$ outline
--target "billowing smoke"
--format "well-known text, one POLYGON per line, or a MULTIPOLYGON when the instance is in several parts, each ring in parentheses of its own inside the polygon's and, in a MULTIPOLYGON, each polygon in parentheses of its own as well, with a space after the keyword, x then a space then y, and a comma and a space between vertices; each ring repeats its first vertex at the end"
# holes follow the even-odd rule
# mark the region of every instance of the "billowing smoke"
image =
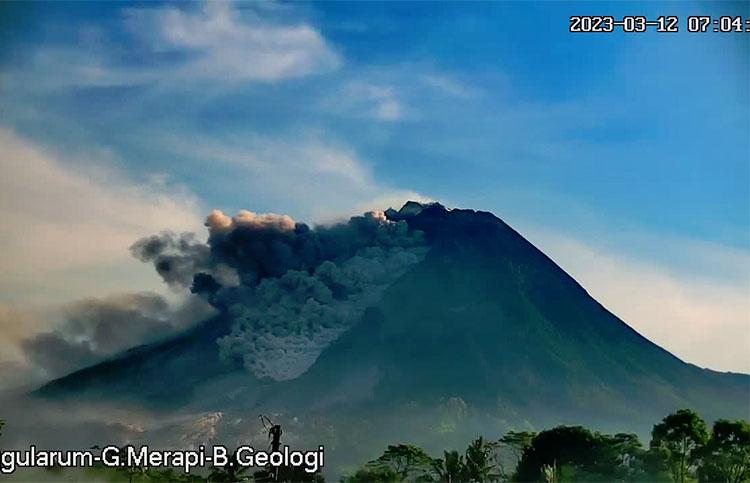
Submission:
POLYGON ((156 235, 139 240, 131 247, 131 251, 135 257, 144 262, 153 262, 157 272, 170 287, 177 289, 187 287, 191 284, 195 273, 201 270, 207 269, 210 257, 209 248, 195 239, 195 235, 191 233, 185 233, 178 236, 168 232, 160 235, 156 235))
POLYGON ((383 212, 372 212, 353 217, 346 223, 311 228, 284 215, 264 214, 242 211, 233 218, 215 209, 206 219, 209 235, 207 243, 199 243, 193 237, 168 233, 142 239, 133 245, 132 251, 139 259, 153 263, 160 276, 172 287, 189 287, 193 293, 202 294, 215 307, 230 315, 232 322, 231 333, 218 341, 222 356, 240 362, 256 376, 281 380, 295 378, 305 371, 328 345, 359 320, 366 308, 376 302, 383 291, 409 268, 421 260, 427 250, 422 232, 409 229, 405 221, 389 221, 383 212))
POLYGON ((50 376, 59 376, 87 366, 139 344, 169 336, 208 316, 213 310, 198 297, 191 297, 182 305, 176 308, 171 307, 163 297, 152 293, 131 293, 96 299, 84 300, 64 308, 63 321, 54 331, 39 334, 23 341, 21 346, 29 362, 50 376))
POLYGON ((312 273, 290 269, 282 277, 264 279, 251 294, 230 306, 229 310, 235 322, 231 334, 220 340, 221 353, 226 357, 241 357, 246 367, 259 377, 266 376, 279 380, 295 378, 307 369, 324 349, 360 318, 367 306, 376 302, 381 292, 410 266, 418 262, 423 250, 394 247, 369 247, 359 251, 357 255, 340 262, 324 261, 312 273))

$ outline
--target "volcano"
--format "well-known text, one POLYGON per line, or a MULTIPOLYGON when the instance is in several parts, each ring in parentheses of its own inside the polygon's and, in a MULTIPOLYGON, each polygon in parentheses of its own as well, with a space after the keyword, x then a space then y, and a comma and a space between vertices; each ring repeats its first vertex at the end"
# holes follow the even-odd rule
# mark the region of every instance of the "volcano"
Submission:
POLYGON ((592 298, 581 285, 512 228, 491 213, 410 202, 398 211, 386 210, 387 223, 406 223, 409 231, 423 234, 427 254, 372 299, 356 322, 328 345, 308 368, 297 377, 275 380, 248 373, 239 363, 221 357, 216 341, 230 333, 232 325, 226 312, 177 337, 130 350, 124 354, 46 384, 35 395, 50 399, 99 399, 130 400, 157 407, 243 408, 247 412, 267 408, 290 413, 314 413, 353 418, 386 418, 395 414, 443 414, 457 406, 476 416, 472 432, 493 420, 495 425, 541 427, 562 422, 585 423, 604 428, 646 430, 670 411, 684 407, 696 408, 708 421, 719 418, 749 418, 750 375, 715 372, 687 363, 646 339, 592 298))

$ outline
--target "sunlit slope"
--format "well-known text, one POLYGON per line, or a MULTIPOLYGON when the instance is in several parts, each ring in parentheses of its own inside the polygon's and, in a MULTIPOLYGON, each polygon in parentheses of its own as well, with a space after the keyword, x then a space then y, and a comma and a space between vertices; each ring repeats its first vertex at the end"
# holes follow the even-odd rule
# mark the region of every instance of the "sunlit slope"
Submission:
POLYGON ((541 252, 492 214, 460 210, 447 211, 435 205, 408 219, 410 224, 427 232, 434 247, 425 260, 393 285, 358 325, 324 353, 301 380, 289 383, 287 398, 294 399, 293 392, 305 393, 307 400, 337 404, 351 400, 382 405, 412 401, 437 403, 441 398, 457 396, 474 405, 543 421, 640 421, 651 423, 674 408, 689 406, 699 409, 706 417, 748 417, 749 376, 717 373, 687 364, 644 338, 591 298, 583 288, 541 252))
POLYGON ((560 422, 616 423, 622 427, 651 425, 673 409, 694 407, 708 419, 743 417, 749 419, 750 376, 714 372, 689 365, 647 340, 590 297, 587 292, 557 265, 493 214, 409 203, 400 212, 388 211, 389 218, 406 220, 411 227, 424 231, 431 247, 425 259, 391 285, 357 324, 326 350, 303 376, 286 382, 260 381, 219 360, 215 340, 229 330, 221 316, 176 339, 144 347, 48 384, 39 393, 51 397, 97 397, 113 399, 138 399, 153 405, 196 405, 220 409, 222 405, 295 409, 356 414, 360 410, 383 412, 412 403, 426 408, 456 396, 494 418, 530 420, 539 427, 560 422), (232 382, 222 387, 220 380, 230 377, 232 382))

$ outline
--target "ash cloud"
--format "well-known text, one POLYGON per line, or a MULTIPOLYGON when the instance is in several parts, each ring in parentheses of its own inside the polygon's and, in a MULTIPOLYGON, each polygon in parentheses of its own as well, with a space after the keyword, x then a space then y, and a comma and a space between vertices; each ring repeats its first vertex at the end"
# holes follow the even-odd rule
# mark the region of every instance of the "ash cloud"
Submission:
POLYGON ((185 288, 202 295, 215 307, 229 314, 233 323, 230 334, 218 340, 222 357, 240 362, 256 376, 282 380, 295 378, 305 371, 328 345, 359 320, 365 309, 377 301, 385 288, 422 259, 427 250, 423 234, 409 228, 406 222, 389 220, 383 212, 372 212, 350 218, 346 223, 312 228, 285 215, 255 213, 244 210, 232 218, 215 209, 207 218, 208 238, 207 243, 199 243, 191 236, 165 233, 140 240, 130 248, 138 259, 152 263, 163 280, 173 288, 185 288))
POLYGON ((28 361, 37 368, 43 370, 48 377, 57 377, 98 362, 134 346, 169 336, 207 317, 213 310, 198 297, 191 297, 181 306, 174 308, 161 296, 153 293, 130 293, 99 299, 89 299, 72 304, 64 309, 63 322, 53 331, 39 334, 21 342, 21 347, 28 361))
POLYGON ((198 271, 207 268, 210 256, 208 247, 195 239, 195 235, 191 233, 184 233, 179 235, 169 232, 140 239, 130 247, 131 253, 140 261, 153 263, 157 272, 161 277, 171 288, 176 289, 187 287, 192 283, 193 275, 198 271))

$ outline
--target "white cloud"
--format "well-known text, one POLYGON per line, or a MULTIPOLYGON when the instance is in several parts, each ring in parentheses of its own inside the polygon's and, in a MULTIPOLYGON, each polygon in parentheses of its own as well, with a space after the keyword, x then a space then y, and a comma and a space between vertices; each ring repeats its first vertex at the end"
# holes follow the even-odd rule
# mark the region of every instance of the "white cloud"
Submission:
POLYGON ((609 248, 589 244, 565 235, 532 228, 530 239, 572 276, 599 302, 646 337, 686 361, 716 370, 729 370, 750 373, 750 255, 728 248, 683 240, 664 242, 663 249, 683 252, 696 259, 696 265, 703 265, 702 260, 714 266, 725 266, 731 272, 722 277, 709 277, 686 272, 676 272, 664 264, 618 253, 609 248))
POLYGON ((461 98, 468 98, 477 95, 477 90, 469 85, 459 82, 445 75, 433 74, 427 74, 422 77, 422 81, 426 86, 430 87, 450 96, 461 98))
POLYGON ((342 63, 341 57, 314 27, 303 20, 280 20, 272 8, 255 5, 241 10, 232 2, 217 1, 198 4, 183 4, 178 7, 124 9, 124 26, 137 53, 138 61, 115 40, 116 25, 105 30, 82 27, 75 42, 41 44, 29 52, 28 61, 14 69, 0 74, 4 83, 19 91, 31 85, 35 91, 65 89, 75 86, 91 86, 98 87, 149 84, 164 84, 170 88, 191 87, 195 83, 221 85, 249 82, 272 82, 328 72, 337 69, 342 63))
POLYGON ((179 53, 186 59, 174 65, 177 77, 221 81, 273 81, 324 72, 337 68, 341 61, 338 55, 315 28, 305 23, 281 24, 262 18, 257 10, 240 11, 232 2, 206 2, 198 9, 173 8, 130 10, 128 14, 128 22, 134 32, 145 39, 155 51, 162 53, 179 53))
POLYGON ((2 375, 2 364, 10 360, 17 361, 24 360, 20 348, 20 342, 25 338, 32 334, 38 333, 49 328, 49 323, 45 323, 41 314, 34 310, 22 310, 0 303, 0 341, 0 375, 2 375))
POLYGON ((4 226, 0 234, 0 285, 1 301, 17 303, 63 301, 82 296, 94 296, 129 289, 143 290, 160 288, 149 268, 131 258, 128 248, 138 238, 163 230, 192 231, 201 229, 202 214, 196 199, 183 188, 168 186, 156 178, 148 183, 138 183, 111 169, 87 167, 65 162, 7 129, 0 129, 0 225, 4 226))
POLYGON ((383 122, 391 122, 405 120, 422 120, 446 109, 480 96, 483 91, 478 87, 449 74, 441 72, 429 66, 417 64, 399 64, 390 66, 366 67, 343 73, 346 78, 333 88, 333 92, 324 97, 319 104, 321 110, 356 119, 371 119, 383 122))
POLYGON ((399 207, 408 199, 427 200, 424 196, 412 191, 392 188, 376 181, 371 165, 362 159, 349 147, 327 139, 317 133, 304 133, 286 137, 266 137, 249 134, 230 138, 210 139, 193 136, 189 147, 179 138, 164 137, 160 142, 174 155, 211 163, 222 169, 228 168, 233 172, 222 180, 226 193, 236 190, 245 197, 244 205, 254 207, 255 200, 262 200, 274 210, 293 214, 296 219, 307 222, 325 222, 372 209, 384 209, 390 206, 399 207))
POLYGON ((402 108, 400 103, 394 98, 390 96, 375 100, 377 101, 373 111, 374 116, 378 119, 388 121, 392 121, 399 120, 402 116, 402 108))
POLYGON ((354 117, 373 119, 387 122, 402 120, 407 113, 407 109, 397 94, 394 86, 388 84, 359 81, 348 81, 340 90, 323 102, 323 108, 337 113, 354 117))

